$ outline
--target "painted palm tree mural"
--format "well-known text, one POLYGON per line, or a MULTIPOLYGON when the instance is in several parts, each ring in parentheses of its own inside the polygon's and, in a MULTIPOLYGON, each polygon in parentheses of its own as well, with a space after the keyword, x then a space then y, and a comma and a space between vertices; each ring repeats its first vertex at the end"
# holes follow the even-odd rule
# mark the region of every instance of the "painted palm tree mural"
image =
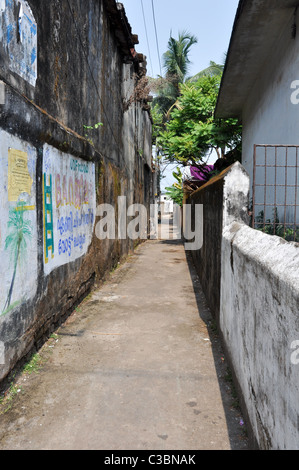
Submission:
POLYGON ((13 273, 5 304, 2 311, 2 315, 8 312, 14 305, 11 304, 12 300, 13 291, 17 274, 17 268, 21 261, 23 261, 26 255, 27 247, 27 243, 32 237, 32 222, 26 218, 27 209, 24 202, 19 202, 16 207, 10 210, 8 223, 7 225, 8 233, 5 240, 5 250, 9 251, 13 268, 13 273))

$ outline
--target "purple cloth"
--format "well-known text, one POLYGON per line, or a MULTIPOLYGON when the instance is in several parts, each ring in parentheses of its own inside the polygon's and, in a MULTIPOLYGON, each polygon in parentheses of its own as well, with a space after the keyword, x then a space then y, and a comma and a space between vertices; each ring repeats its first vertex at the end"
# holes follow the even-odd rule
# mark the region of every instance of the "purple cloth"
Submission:
POLYGON ((190 169, 192 178, 193 178, 196 180, 203 181, 207 181, 207 174, 214 170, 214 165, 207 165, 201 169, 193 166, 192 165, 190 169))

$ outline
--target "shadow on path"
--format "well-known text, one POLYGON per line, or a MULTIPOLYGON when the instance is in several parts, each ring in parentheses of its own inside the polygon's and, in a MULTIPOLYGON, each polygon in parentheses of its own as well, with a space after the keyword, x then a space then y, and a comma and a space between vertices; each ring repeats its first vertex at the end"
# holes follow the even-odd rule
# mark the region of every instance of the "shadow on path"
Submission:
MULTIPOLYGON (((208 305, 190 252, 185 250, 186 259, 188 266, 193 287, 194 295, 196 300, 199 316, 206 326, 209 336, 214 360, 215 368, 218 379, 224 411, 226 416, 226 422, 231 446, 232 450, 250 450, 246 427, 239 404, 238 396, 233 384, 232 375, 227 361, 226 360, 224 350, 215 320, 208 305)), ((160 242, 167 246, 175 247, 184 245, 183 240, 163 240, 160 242)))

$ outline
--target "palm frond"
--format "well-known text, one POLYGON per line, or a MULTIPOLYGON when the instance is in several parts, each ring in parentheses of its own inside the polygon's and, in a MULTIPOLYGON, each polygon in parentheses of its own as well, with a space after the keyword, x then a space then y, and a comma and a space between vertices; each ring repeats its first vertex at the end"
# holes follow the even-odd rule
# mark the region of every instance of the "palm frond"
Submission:
POLYGON ((209 67, 208 67, 200 72, 194 76, 188 79, 189 82, 195 82, 199 80, 200 78, 208 76, 214 77, 212 76, 219 76, 223 73, 224 67, 224 65, 215 63, 216 62, 211 61, 209 67))

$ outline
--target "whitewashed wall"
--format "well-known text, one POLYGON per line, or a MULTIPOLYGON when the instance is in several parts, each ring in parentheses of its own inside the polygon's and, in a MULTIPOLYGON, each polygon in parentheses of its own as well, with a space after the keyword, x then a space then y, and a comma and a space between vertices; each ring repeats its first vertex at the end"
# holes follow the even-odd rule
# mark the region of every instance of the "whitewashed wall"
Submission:
MULTIPOLYGON (((242 118, 243 124, 243 139, 242 162, 250 177, 252 186, 253 180, 253 157, 255 144, 276 145, 299 145, 299 72, 299 39, 298 28, 296 38, 292 39, 293 11, 290 9, 290 19, 284 30, 274 38, 274 45, 268 56, 267 61, 262 65, 260 73, 250 93, 244 106, 242 118)), ((277 204, 284 204, 285 189, 277 187, 277 204)), ((285 169, 278 169, 277 176, 277 184, 285 184, 285 169)), ((264 169, 257 168, 257 184, 263 184, 265 180, 264 169)), ((293 204, 295 200, 295 190, 288 188, 287 204, 293 204)), ((264 187, 259 187, 256 194, 257 202, 263 202, 264 194, 264 187)), ((295 172, 293 168, 288 173, 288 184, 295 184, 295 172)), ((296 161, 294 151, 289 151, 288 160, 288 165, 294 165, 296 161)), ((268 188, 267 193, 267 202, 274 202, 274 189, 268 188)), ((275 164, 274 151, 268 149, 268 164, 275 164)), ((287 208, 287 221, 294 221, 294 210, 287 208)), ((274 168, 268 173, 268 184, 274 182, 274 168)), ((278 164, 284 164, 285 159, 282 155, 283 151, 278 151, 278 164)), ((261 157, 263 150, 258 149, 259 163, 263 163, 266 159, 261 157)), ((272 207, 266 218, 272 219, 272 207)), ((284 209, 280 214, 281 221, 284 216, 284 209)), ((297 195, 297 204, 299 204, 299 195, 297 195)), ((257 212, 264 209, 260 207, 257 212)), ((299 216, 296 221, 299 223, 299 216)))
POLYGON ((6 317, 12 309, 17 307, 21 303, 34 297, 37 287, 37 222, 36 199, 36 162, 37 156, 35 148, 28 143, 0 129, 0 206, 1 210, 0 225, 0 245, 1 259, 0 282, 0 317, 6 317), (13 289, 8 303, 10 289, 13 289), (20 247, 17 242, 21 239, 20 247))
POLYGON ((299 446, 299 297, 299 245, 286 242, 280 238, 264 234, 245 225, 238 214, 244 214, 243 201, 238 205, 241 181, 244 195, 250 187, 241 170, 235 165, 234 169, 226 176, 224 189, 223 230, 221 256, 221 276, 220 327, 225 346, 241 391, 255 438, 260 448, 275 450, 283 449, 298 450, 299 446))
POLYGON ((92 240, 95 221, 96 211, 95 170, 95 164, 63 153, 46 144, 43 151, 43 194, 44 216, 44 271, 47 275, 55 268, 71 262, 86 254, 92 240))
POLYGON ((243 120, 243 149, 242 164, 252 178, 253 148, 254 144, 282 144, 280 145, 292 144, 299 145, 299 135, 298 131, 299 121, 299 104, 296 105, 292 103, 291 98, 295 90, 290 87, 294 81, 299 79, 299 33, 295 39, 291 39, 291 30, 293 19, 293 12, 290 12, 290 20, 285 29, 276 39, 275 47, 270 52, 267 60, 263 65, 261 72, 247 99, 242 118, 243 120))

